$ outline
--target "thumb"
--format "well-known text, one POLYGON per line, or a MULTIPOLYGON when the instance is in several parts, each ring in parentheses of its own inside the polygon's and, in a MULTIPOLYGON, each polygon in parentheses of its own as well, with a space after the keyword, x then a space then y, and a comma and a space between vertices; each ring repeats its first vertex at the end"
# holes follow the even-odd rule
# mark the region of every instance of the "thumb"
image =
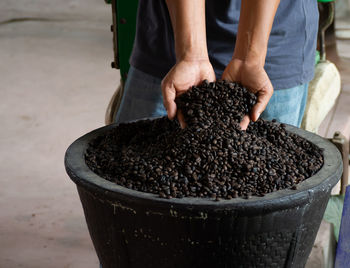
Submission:
POLYGON ((251 120, 255 122, 259 118, 261 114, 265 109, 273 93, 273 90, 271 85, 271 89, 265 90, 261 90, 257 92, 258 96, 257 102, 253 107, 251 113, 251 120))
POLYGON ((162 87, 163 103, 167 111, 168 117, 169 119, 173 119, 176 115, 176 102, 175 104, 176 91, 174 86, 173 83, 162 82, 162 87))
POLYGON ((177 113, 177 117, 180 125, 183 130, 186 126, 185 120, 183 115, 180 109, 179 111, 178 109, 177 113))
POLYGON ((248 115, 245 115, 242 120, 240 124, 241 130, 246 130, 249 124, 250 120, 250 119, 248 115))

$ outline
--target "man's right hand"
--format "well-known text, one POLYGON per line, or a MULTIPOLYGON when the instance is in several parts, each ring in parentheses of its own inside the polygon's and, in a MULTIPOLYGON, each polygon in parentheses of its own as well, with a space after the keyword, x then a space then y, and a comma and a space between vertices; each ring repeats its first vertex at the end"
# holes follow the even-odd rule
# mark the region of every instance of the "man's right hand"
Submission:
MULTIPOLYGON (((192 86, 200 84, 203 80, 207 79, 209 81, 215 81, 215 74, 212 66, 208 59, 185 59, 177 62, 164 78, 162 82, 162 86, 163 102, 168 114, 169 119, 173 119, 177 113, 175 98, 186 91, 192 86)), ((180 123, 183 128, 185 124, 182 116, 178 114, 178 118, 180 123)))
POLYGON ((176 64, 172 68, 165 77, 162 82, 162 90, 164 105, 167 111, 169 119, 173 119, 178 113, 178 118, 182 128, 185 126, 183 118, 176 108, 175 97, 189 89, 192 85, 197 85, 204 80, 215 81, 215 75, 212 67, 209 61, 206 38, 205 15, 205 0, 166 0, 167 5, 173 28, 175 43, 176 64))

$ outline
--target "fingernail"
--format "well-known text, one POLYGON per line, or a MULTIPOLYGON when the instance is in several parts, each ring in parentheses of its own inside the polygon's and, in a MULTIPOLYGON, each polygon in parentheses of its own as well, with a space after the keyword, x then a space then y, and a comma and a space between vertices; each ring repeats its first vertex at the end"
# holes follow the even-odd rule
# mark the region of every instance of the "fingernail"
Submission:
POLYGON ((258 111, 257 116, 255 121, 258 120, 261 114, 261 112, 259 112, 258 111))

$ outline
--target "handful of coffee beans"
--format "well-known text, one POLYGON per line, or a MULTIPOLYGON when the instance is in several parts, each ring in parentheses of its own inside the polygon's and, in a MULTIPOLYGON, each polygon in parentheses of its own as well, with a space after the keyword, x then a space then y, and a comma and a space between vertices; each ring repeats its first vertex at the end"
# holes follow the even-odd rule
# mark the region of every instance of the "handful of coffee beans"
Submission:
POLYGON ((257 100, 256 96, 239 84, 220 80, 216 82, 203 81, 201 85, 193 87, 176 99, 177 108, 183 112, 187 128, 181 129, 177 120, 171 121, 165 117, 156 119, 121 124, 104 135, 93 140, 86 152, 85 159, 89 168, 100 176, 117 184, 134 190, 156 194, 162 198, 178 198, 189 197, 212 198, 213 200, 228 199, 239 197, 248 198, 253 195, 260 196, 285 188, 296 189, 298 183, 312 176, 322 167, 323 161, 322 151, 317 146, 302 138, 285 130, 285 125, 260 119, 250 123, 246 131, 242 131, 239 125, 244 115, 249 113, 257 100))

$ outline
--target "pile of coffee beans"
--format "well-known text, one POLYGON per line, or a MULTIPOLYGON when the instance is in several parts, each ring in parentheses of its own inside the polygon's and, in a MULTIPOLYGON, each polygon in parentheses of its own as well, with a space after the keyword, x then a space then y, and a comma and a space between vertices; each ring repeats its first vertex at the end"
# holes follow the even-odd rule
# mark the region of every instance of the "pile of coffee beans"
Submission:
POLYGON ((87 150, 85 160, 90 169, 102 177, 130 189, 156 194, 162 198, 202 197, 216 200, 240 197, 261 196, 274 191, 287 188, 296 189, 298 183, 310 177, 320 169, 323 163, 322 150, 315 145, 285 129, 285 125, 260 119, 250 123, 246 131, 241 130, 239 124, 244 115, 248 113, 256 102, 257 97, 239 84, 220 81, 209 83, 205 81, 200 85, 191 89, 176 99, 177 106, 183 113, 187 128, 181 129, 177 120, 170 121, 165 117, 152 120, 144 120, 132 123, 124 123, 112 129, 108 133, 93 140, 87 150))

